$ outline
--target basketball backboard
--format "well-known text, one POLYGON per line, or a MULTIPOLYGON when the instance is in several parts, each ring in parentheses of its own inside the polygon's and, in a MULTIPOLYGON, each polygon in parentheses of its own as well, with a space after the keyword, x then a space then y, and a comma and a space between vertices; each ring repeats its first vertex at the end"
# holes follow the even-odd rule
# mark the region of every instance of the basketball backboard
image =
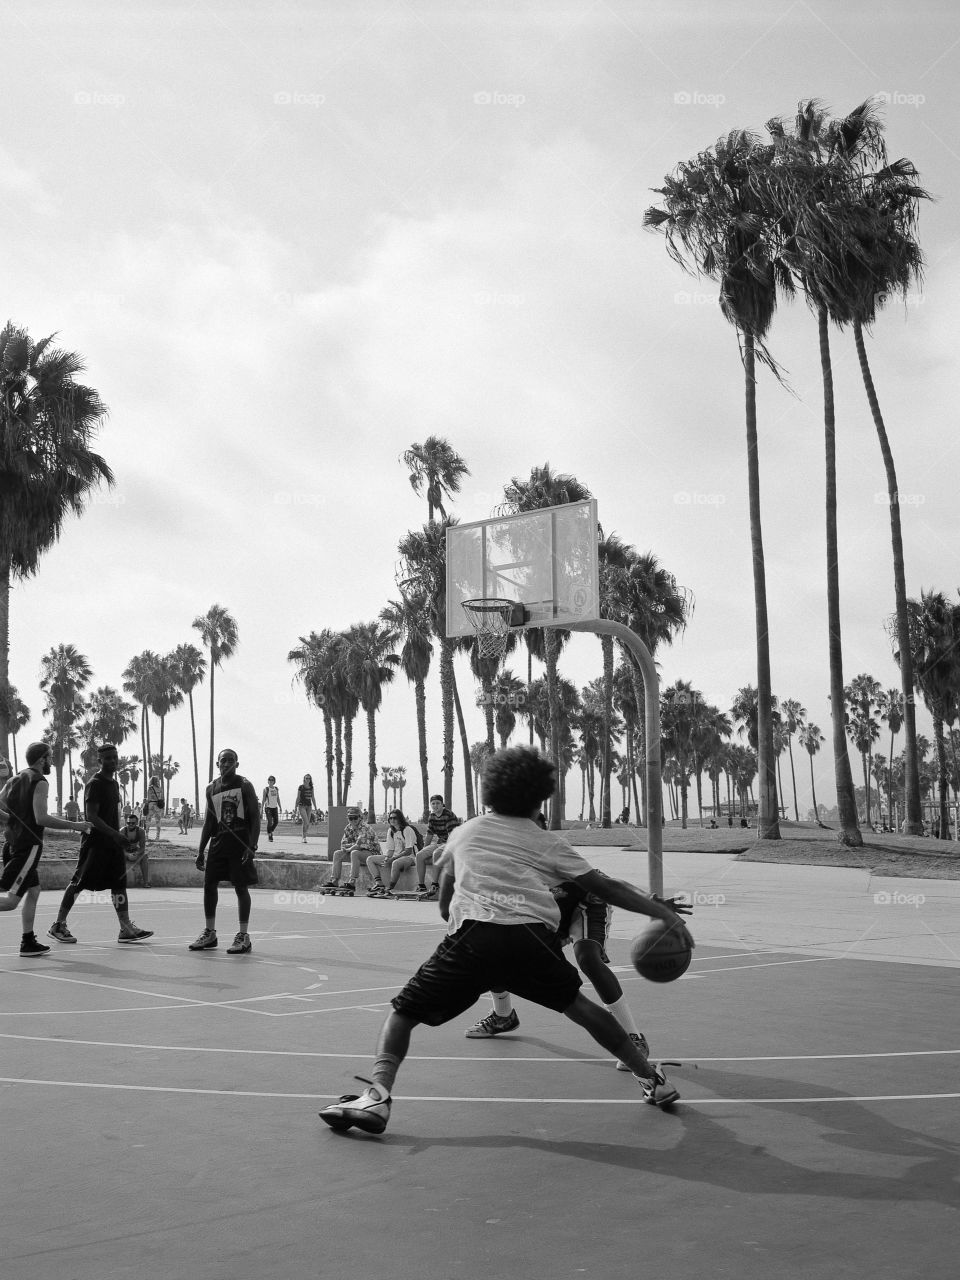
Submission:
POLYGON ((562 626, 566 623, 590 621, 599 618, 598 523, 596 500, 591 500, 447 527, 446 539, 446 632, 448 637, 473 635, 473 627, 462 607, 464 601, 480 598, 511 600, 524 604, 524 627, 562 626))

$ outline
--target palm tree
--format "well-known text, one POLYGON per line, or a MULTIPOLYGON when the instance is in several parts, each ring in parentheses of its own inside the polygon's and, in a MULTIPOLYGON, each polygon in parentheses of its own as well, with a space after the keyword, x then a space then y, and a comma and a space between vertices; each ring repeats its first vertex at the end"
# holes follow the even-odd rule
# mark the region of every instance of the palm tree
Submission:
POLYGON ((39 687, 47 696, 47 711, 50 716, 55 745, 54 758, 57 771, 58 813, 61 808, 63 753, 66 749, 71 781, 73 776, 72 747, 77 739, 72 729, 83 707, 82 693, 93 675, 88 659, 71 644, 61 644, 51 648, 41 660, 41 675, 39 687))
MULTIPOLYGON (((454 664, 455 641, 446 635, 446 529, 457 521, 448 517, 441 522, 426 523, 420 530, 408 532, 400 541, 398 548, 401 559, 397 584, 404 595, 419 595, 426 603, 431 631, 440 646, 441 707, 443 726, 443 754, 444 800, 447 807, 452 808, 454 712, 459 703, 454 664)), ((472 770, 469 745, 460 711, 459 724, 464 765, 467 817, 475 816, 474 791, 469 782, 472 770)))
POLYGON ((374 790, 377 778, 375 713, 381 707, 384 688, 394 679, 395 669, 401 661, 392 650, 397 638, 396 632, 380 621, 356 624, 345 631, 344 661, 347 681, 363 707, 367 718, 369 753, 368 809, 375 812, 374 790))
MULTIPOLYGON (((145 650, 130 661, 122 673, 123 689, 130 694, 141 709, 141 748, 143 761, 148 762, 152 755, 149 731, 149 706, 156 684, 156 673, 160 658, 154 651, 145 650)), ((149 768, 144 768, 144 800, 146 797, 149 768)))
POLYGON ((476 810, 479 811, 480 805, 479 783, 484 764, 490 753, 489 744, 485 739, 472 744, 470 748, 470 758, 473 777, 473 788, 476 810))
MULTIPOLYGON (((504 488, 503 513, 527 512, 591 499, 592 494, 575 476, 555 472, 547 462, 541 467, 533 467, 527 480, 514 477, 504 488)), ((550 755, 559 768, 561 748, 561 713, 559 700, 557 664, 559 652, 571 634, 556 627, 545 627, 544 632, 544 647, 550 715, 550 755)), ((563 789, 559 784, 550 805, 549 827, 554 830, 561 830, 563 814, 563 789)))
POLYGON ((13 767, 14 773, 18 771, 16 739, 17 733, 31 721, 31 713, 29 708, 20 697, 16 687, 8 683, 5 690, 0 690, 0 700, 4 703, 3 707, 12 740, 13 767))
POLYGON ((525 704, 527 695, 527 684, 514 675, 510 669, 506 668, 498 673, 491 686, 490 694, 496 731, 499 737, 501 749, 506 748, 510 737, 515 728, 518 716, 516 711, 525 704))
POLYGON ((84 718, 81 728, 81 738, 90 753, 90 764, 95 761, 97 744, 107 742, 121 746, 128 736, 137 731, 136 707, 124 699, 118 691, 109 686, 102 686, 89 695, 84 704, 84 718))
POLYGON ((763 344, 777 305, 777 284, 789 291, 792 281, 782 273, 771 231, 763 180, 774 150, 746 131, 737 130, 718 140, 714 146, 678 168, 657 191, 663 198, 663 207, 647 209, 643 225, 664 230, 668 254, 680 265, 719 282, 721 314, 734 326, 741 344, 744 373, 749 507, 753 570, 757 666, 760 793, 758 838, 780 839, 774 767, 772 697, 764 558, 761 521, 755 366, 757 358, 776 369, 763 344))
POLYGON ((150 709, 160 722, 160 761, 166 760, 165 749, 165 719, 168 713, 182 705, 184 698, 183 692, 178 682, 178 671, 172 653, 158 658, 153 675, 149 699, 150 709))
POLYGON ((212 778, 214 770, 215 707, 214 688, 215 669, 233 655, 239 642, 237 623, 227 609, 215 603, 208 609, 207 613, 194 619, 192 625, 201 635, 203 643, 210 651, 209 671, 210 675, 210 736, 208 778, 212 778))
POLYGON ((808 753, 810 765, 811 788, 814 814, 819 826, 824 824, 820 823, 819 811, 815 794, 815 785, 813 765, 813 758, 819 751, 824 739, 821 729, 810 721, 800 727, 799 738, 800 743, 808 753))
MULTIPOLYGON (((887 787, 889 818, 891 830, 897 830, 899 824, 895 823, 893 789, 894 740, 904 723, 905 700, 901 690, 891 688, 881 692, 878 698, 881 721, 886 722, 890 731, 890 749, 887 773, 887 787)), ((906 751, 906 756, 913 755, 912 775, 917 781, 917 797, 919 805, 919 771, 914 737, 914 747, 912 752, 906 751)), ((910 662, 911 680, 913 671, 911 658, 910 662)))
POLYGON ((58 542, 68 514, 81 515, 90 493, 102 483, 113 485, 113 475, 106 461, 91 448, 107 411, 97 392, 77 381, 85 366, 80 355, 51 346, 53 335, 34 344, 27 331, 8 323, 0 333, 0 695, 0 753, 7 756, 9 727, 9 697, 10 592, 14 583, 37 572, 42 555, 58 542))
POLYGON ((188 698, 190 716, 195 792, 195 811, 199 812, 200 803, 199 782, 193 691, 202 681, 206 672, 206 660, 201 651, 191 644, 183 642, 167 658, 177 689, 188 698))
POLYGON ((444 496, 451 497, 460 491, 462 478, 471 473, 463 459, 443 437, 428 436, 423 444, 414 444, 401 456, 401 463, 410 470, 409 480, 414 491, 419 496, 425 485, 428 505, 428 522, 433 524, 438 511, 441 520, 448 518, 443 503, 444 496))
POLYGON ((420 818, 425 821, 429 813, 429 787, 426 724, 426 678, 429 672, 433 654, 430 618, 427 602, 422 594, 405 595, 401 592, 400 600, 392 600, 380 611, 380 619, 396 633, 401 644, 400 655, 400 667, 409 682, 414 685, 423 805, 420 818))
MULTIPOLYGON (((637 557, 636 549, 624 542, 614 533, 599 538, 598 553, 600 610, 602 616, 625 622, 630 610, 631 599, 629 569, 637 557)), ((614 695, 614 641, 612 636, 600 635, 603 666, 603 710, 605 725, 602 762, 603 800, 600 826, 608 830, 612 825, 610 786, 612 767, 612 746, 610 726, 613 717, 614 695)))
POLYGON ((880 731, 876 713, 879 709, 880 683, 868 674, 864 673, 854 678, 844 691, 849 734, 861 757, 865 791, 865 819, 867 826, 871 827, 871 787, 873 743, 879 739, 880 731))
POLYGON ((688 810, 688 786, 696 761, 697 741, 702 727, 698 707, 703 705, 702 695, 688 682, 677 680, 675 684, 663 690, 661 696, 661 718, 663 750, 673 758, 677 766, 677 779, 680 791, 680 813, 682 830, 687 828, 688 810))
MULTIPOLYGON (((909 633, 915 683, 932 717, 936 754, 939 797, 939 830, 941 838, 949 838, 948 804, 948 775, 944 728, 956 719, 960 689, 960 605, 951 604, 940 591, 921 592, 921 601, 908 600, 909 633)), ((902 657, 898 651, 894 656, 899 663, 902 657)))
POLYGON ((804 724, 807 714, 806 710, 797 700, 785 699, 780 704, 781 717, 789 755, 795 816, 795 820, 800 823, 797 799, 794 763, 792 752, 792 736, 804 724))

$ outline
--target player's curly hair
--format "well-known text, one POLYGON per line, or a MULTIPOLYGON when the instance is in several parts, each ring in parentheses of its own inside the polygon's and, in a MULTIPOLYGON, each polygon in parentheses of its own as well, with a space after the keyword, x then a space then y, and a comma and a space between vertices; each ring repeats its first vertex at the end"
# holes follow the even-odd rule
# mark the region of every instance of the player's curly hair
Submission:
POLYGON ((487 757, 483 767, 481 786, 481 802, 500 815, 526 817, 554 793, 556 786, 556 766, 535 749, 527 746, 519 746, 500 750, 487 757))

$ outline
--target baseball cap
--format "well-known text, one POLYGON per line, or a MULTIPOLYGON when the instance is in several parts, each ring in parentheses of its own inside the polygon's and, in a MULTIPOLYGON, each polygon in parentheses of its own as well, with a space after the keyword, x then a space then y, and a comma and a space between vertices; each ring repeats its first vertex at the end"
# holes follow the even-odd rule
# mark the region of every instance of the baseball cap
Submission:
POLYGON ((347 811, 347 816, 352 818, 361 816, 361 809, 357 806, 348 806, 347 811))

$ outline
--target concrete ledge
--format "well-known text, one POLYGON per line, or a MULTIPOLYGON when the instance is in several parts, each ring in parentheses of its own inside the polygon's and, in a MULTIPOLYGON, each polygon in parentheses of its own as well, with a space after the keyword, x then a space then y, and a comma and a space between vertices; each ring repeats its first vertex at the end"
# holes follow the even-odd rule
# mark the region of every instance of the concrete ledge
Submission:
MULTIPOLYGON (((324 859, 301 858, 293 860, 256 857, 255 861, 261 888, 311 890, 330 875, 330 863, 324 859)), ((151 853, 149 857, 149 879, 152 887, 202 887, 203 873, 197 870, 194 857, 151 853)), ((39 870, 42 890, 64 890, 72 877, 76 866, 76 856, 68 858, 51 856, 45 852, 39 870)), ((141 882, 138 870, 134 869, 129 876, 129 886, 136 889, 141 882)))

